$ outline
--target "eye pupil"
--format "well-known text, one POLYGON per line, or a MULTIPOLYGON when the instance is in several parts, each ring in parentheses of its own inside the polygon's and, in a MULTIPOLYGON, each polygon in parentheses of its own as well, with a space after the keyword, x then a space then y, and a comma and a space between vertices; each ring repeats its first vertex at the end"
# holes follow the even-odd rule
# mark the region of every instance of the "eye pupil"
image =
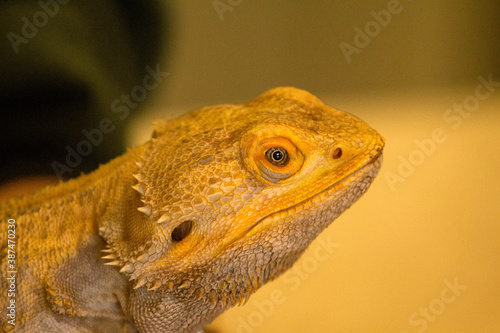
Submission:
POLYGON ((273 147, 269 149, 268 149, 265 154, 267 160, 274 165, 279 166, 285 166, 287 165, 289 161, 289 157, 288 153, 285 148, 279 147, 273 147))
POLYGON ((188 220, 187 220, 178 225, 172 232, 171 235, 172 240, 178 242, 184 239, 190 232, 192 228, 192 221, 188 220))
POLYGON ((281 151, 275 151, 272 156, 275 161, 280 161, 283 157, 283 155, 281 151))

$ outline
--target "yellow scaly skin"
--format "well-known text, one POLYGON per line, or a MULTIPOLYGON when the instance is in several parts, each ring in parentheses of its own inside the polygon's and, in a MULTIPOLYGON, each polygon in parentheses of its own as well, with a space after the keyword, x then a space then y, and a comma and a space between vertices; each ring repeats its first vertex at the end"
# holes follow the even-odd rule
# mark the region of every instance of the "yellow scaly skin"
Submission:
POLYGON ((5 314, 8 303, 7 221, 14 218, 16 227, 17 279, 15 332, 113 332, 122 329, 144 332, 197 332, 229 307, 243 302, 260 287, 290 268, 316 236, 366 191, 380 169, 384 139, 360 119, 327 106, 307 92, 293 88, 274 88, 244 105, 219 105, 195 110, 173 121, 156 121, 152 140, 143 145, 136 147, 90 174, 21 198, 15 198, 0 204, 1 242, 1 323, 4 330, 12 329, 5 314))

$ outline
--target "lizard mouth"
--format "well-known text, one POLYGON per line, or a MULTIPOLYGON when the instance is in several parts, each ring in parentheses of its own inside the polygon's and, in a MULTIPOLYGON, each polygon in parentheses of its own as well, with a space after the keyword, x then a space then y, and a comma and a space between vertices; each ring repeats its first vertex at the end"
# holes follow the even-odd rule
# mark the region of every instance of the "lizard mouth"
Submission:
POLYGON ((360 168, 342 178, 326 188, 310 197, 309 197, 298 203, 286 208, 279 210, 261 218, 249 226, 247 228, 235 241, 236 241, 248 234, 259 225, 277 219, 281 219, 287 216, 288 214, 297 212, 314 204, 324 202, 327 198, 332 197, 332 192, 336 190, 336 188, 344 183, 353 181, 351 179, 358 179, 375 168, 378 170, 380 168, 383 158, 382 151, 383 147, 377 148, 373 154, 372 158, 360 168))

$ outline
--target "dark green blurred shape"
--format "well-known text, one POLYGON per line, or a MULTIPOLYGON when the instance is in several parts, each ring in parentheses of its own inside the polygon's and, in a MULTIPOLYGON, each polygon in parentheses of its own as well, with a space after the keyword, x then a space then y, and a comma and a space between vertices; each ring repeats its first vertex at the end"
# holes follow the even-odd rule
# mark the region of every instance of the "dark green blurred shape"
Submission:
MULTIPOLYGON (((0 183, 12 178, 30 175, 55 174, 53 162, 58 162, 65 166, 69 147, 75 151, 79 143, 87 139, 82 132, 99 128, 99 122, 106 118, 112 120, 113 130, 104 134, 101 142, 90 147, 92 151, 75 163, 70 172, 64 172, 63 178, 76 177, 82 172, 88 172, 110 159, 124 152, 123 138, 126 122, 133 117, 119 118, 120 114, 112 113, 111 104, 123 94, 129 94, 134 86, 141 85, 147 72, 146 67, 154 69, 159 65, 159 57, 166 49, 166 7, 159 1, 84 1, 43 0, 39 1, 0 1, 0 105, 1 109, 0 134, 0 153, 2 161, 0 168, 0 183)), ((132 114, 140 110, 142 102, 130 110, 132 114)))

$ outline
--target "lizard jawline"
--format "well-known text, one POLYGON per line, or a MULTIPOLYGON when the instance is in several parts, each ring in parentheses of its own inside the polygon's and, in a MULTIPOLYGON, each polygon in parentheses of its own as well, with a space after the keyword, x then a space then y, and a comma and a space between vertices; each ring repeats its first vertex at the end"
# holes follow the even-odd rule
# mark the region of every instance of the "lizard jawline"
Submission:
POLYGON ((273 219, 273 216, 279 215, 282 213, 286 213, 292 210, 293 208, 302 206, 312 202, 316 198, 320 197, 348 179, 352 177, 358 178, 357 175, 365 173, 377 165, 380 165, 382 161, 382 155, 379 151, 369 162, 359 169, 347 175, 325 189, 314 195, 298 203, 286 208, 279 210, 268 215, 260 219, 251 225, 241 234, 231 243, 233 243, 237 241, 242 238, 253 230, 257 226, 269 219, 273 219))

